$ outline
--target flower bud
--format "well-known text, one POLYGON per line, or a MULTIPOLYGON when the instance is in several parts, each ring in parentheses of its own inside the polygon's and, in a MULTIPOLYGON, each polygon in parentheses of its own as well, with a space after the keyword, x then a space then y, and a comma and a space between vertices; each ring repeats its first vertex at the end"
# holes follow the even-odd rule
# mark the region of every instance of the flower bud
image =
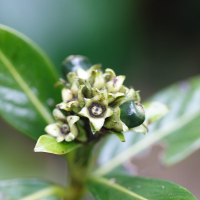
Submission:
POLYGON ((119 91, 125 79, 125 76, 119 75, 121 76, 118 76, 114 78, 108 82, 106 84, 107 89, 108 87, 108 92, 110 92, 115 93, 119 91))

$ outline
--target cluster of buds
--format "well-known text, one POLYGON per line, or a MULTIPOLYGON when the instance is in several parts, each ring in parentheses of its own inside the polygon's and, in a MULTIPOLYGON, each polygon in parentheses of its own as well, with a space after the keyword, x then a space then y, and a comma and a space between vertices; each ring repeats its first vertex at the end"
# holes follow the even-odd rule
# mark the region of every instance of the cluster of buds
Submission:
POLYGON ((47 133, 57 138, 57 142, 60 142, 64 140, 68 142, 76 139, 80 141, 87 142, 89 138, 88 139, 89 132, 97 135, 105 133, 120 133, 125 132, 132 128, 139 126, 145 121, 145 113, 140 101, 139 91, 136 91, 132 88, 128 88, 122 84, 126 77, 122 75, 116 76, 115 72, 111 69, 106 69, 104 73, 101 69, 101 65, 97 64, 92 66, 91 65, 88 59, 82 56, 68 56, 63 63, 63 72, 66 77, 66 80, 60 80, 64 86, 62 90, 62 102, 57 105, 53 112, 56 122, 56 123, 48 125, 45 129, 47 133))

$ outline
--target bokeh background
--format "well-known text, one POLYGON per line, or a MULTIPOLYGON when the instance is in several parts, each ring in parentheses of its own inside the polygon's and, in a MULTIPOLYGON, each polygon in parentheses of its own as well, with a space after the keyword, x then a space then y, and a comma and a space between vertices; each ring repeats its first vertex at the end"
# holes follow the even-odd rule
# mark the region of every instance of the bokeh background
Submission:
MULTIPOLYGON (((74 1, 70 0, 36 0, 32 1, 20 0, 0 0, 0 23, 11 27, 25 34, 38 44, 50 57, 58 70, 61 74, 61 63, 66 56, 73 54, 85 55, 91 59, 92 63, 102 63, 104 68, 113 68, 117 74, 124 74, 127 78, 125 84, 141 91, 142 100, 144 100, 160 89, 172 83, 196 75, 200 73, 200 2, 195 0, 188 1, 184 0, 168 1, 153 0, 145 1, 142 0, 138 1, 126 0, 111 1, 103 0, 99 1, 79 0, 74 1)), ((62 157, 46 154, 33 153, 34 143, 7 125, 4 121, 0 120, 0 179, 4 179, 22 177, 39 177, 63 184, 65 183, 66 175, 65 169, 66 165, 62 157)), ((132 163, 137 166, 139 175, 170 180, 180 184, 187 188, 200 200, 200 194, 199 188, 200 182, 200 151, 198 151, 187 159, 167 169, 162 167, 159 163, 158 155, 163 151, 162 147, 156 145, 149 153, 144 155, 140 158, 133 159, 132 163)))

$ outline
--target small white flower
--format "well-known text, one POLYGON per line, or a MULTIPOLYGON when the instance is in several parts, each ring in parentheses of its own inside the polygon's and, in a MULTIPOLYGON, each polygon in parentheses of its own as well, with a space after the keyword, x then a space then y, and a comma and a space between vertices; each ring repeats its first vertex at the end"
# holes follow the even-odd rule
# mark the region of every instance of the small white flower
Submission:
POLYGON ((91 99, 89 99, 85 98, 85 107, 83 107, 81 111, 77 114, 87 117, 95 129, 95 130, 99 131, 102 127, 106 118, 112 115, 113 113, 112 109, 109 107, 108 106, 108 96, 107 89, 105 88, 101 90, 96 90, 96 95, 91 99))
POLYGON ((54 115, 55 115, 57 119, 61 120, 63 121, 57 121, 57 123, 51 124, 45 127, 45 130, 46 132, 54 137, 56 137, 57 142, 61 142, 64 140, 68 142, 69 142, 73 140, 77 137, 78 133, 78 129, 75 123, 79 120, 79 117, 77 116, 71 116, 65 117, 60 111, 55 109, 54 111, 54 115), (66 120, 66 122, 62 122, 65 120, 66 120))

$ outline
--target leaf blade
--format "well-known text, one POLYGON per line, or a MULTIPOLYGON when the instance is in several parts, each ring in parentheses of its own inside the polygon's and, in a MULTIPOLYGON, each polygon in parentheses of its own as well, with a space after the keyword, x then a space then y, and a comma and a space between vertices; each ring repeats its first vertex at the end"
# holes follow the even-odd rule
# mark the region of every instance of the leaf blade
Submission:
POLYGON ((53 86, 58 79, 58 75, 50 60, 44 52, 34 43, 28 38, 22 34, 10 28, 0 24, 0 78, 0 114, 9 124, 35 140, 41 135, 44 134, 44 127, 48 124, 54 121, 51 114, 53 106, 49 105, 48 100, 52 102, 57 103, 61 101, 60 90, 56 90, 53 86))
POLYGON ((2 51, 0 49, 0 58, 5 65, 8 69, 12 75, 13 77, 19 85, 24 91, 24 92, 28 97, 39 112, 43 118, 48 122, 46 123, 53 123, 54 121, 53 117, 50 114, 42 105, 40 101, 38 99, 33 93, 25 82, 19 74, 15 68, 12 64, 6 57, 2 51))
POLYGON ((94 177, 89 179, 87 183, 88 187, 90 191, 96 199, 101 200, 107 199, 112 200, 121 200, 119 199, 128 200, 133 200, 131 199, 140 200, 168 200, 169 198, 173 200, 185 200, 189 199, 194 200, 196 199, 190 192, 181 186, 171 182, 153 179, 137 177, 133 177, 125 175, 113 175, 111 176, 106 176, 106 178, 98 177, 94 177))
POLYGON ((165 165, 171 165, 176 163, 180 161, 185 158, 199 148, 200 148, 200 143, 198 142, 200 139, 199 129, 200 117, 200 110, 199 106, 200 98, 200 78, 199 76, 191 78, 185 82, 181 82, 174 84, 159 92, 150 99, 150 101, 155 101, 160 102, 166 105, 170 108, 170 112, 166 116, 150 126, 150 131, 145 137, 141 135, 132 132, 127 132, 126 135, 128 143, 124 144, 124 146, 117 141, 113 142, 113 138, 108 138, 103 148, 103 153, 105 150, 112 142, 113 149, 115 149, 115 153, 111 153, 105 158, 104 153, 100 154, 100 164, 106 164, 95 171, 102 175, 107 173, 127 160, 137 155, 146 149, 151 145, 157 142, 163 142, 168 145, 163 161, 165 165), (123 160, 119 161, 120 157, 123 160), (184 85, 185 89, 181 87, 184 85))
POLYGON ((64 197, 65 195, 64 189, 49 182, 37 179, 14 179, 10 180, 0 181, 0 197, 3 199, 17 200, 19 199, 23 200, 36 199, 40 199, 46 197, 45 199, 50 200, 58 200, 61 198, 59 197, 64 197))
POLYGON ((74 141, 68 142, 64 142, 58 143, 55 138, 49 135, 43 135, 39 138, 34 150, 36 152, 43 152, 50 153, 54 154, 61 155, 68 153, 73 150, 81 146, 81 144, 79 144, 74 141))

